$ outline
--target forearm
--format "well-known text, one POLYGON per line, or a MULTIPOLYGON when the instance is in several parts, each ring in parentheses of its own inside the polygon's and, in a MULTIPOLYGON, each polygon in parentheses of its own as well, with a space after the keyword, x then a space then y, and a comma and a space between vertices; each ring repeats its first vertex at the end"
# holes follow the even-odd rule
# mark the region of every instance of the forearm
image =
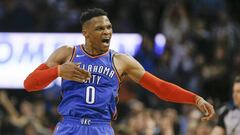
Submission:
POLYGON ((10 122, 15 126, 20 127, 18 128, 23 128, 28 122, 29 124, 29 120, 27 119, 23 116, 19 117, 10 117, 10 122))
POLYGON ((19 117, 19 116, 16 110, 10 100, 8 100, 2 103, 2 104, 10 116, 10 117, 14 117, 15 118, 19 117))
POLYGON ((178 103, 195 104, 196 104, 196 98, 198 97, 197 95, 182 88, 176 85, 165 81, 158 78, 151 74, 147 72, 145 72, 139 83, 145 88, 150 91, 156 95, 160 98, 164 100, 178 103))
POLYGON ((58 77, 59 70, 58 66, 53 67, 49 68, 46 64, 41 64, 41 65, 36 68, 38 69, 36 69, 30 74, 29 75, 24 81, 24 87, 28 92, 41 90, 42 89, 49 85, 50 83, 58 77))

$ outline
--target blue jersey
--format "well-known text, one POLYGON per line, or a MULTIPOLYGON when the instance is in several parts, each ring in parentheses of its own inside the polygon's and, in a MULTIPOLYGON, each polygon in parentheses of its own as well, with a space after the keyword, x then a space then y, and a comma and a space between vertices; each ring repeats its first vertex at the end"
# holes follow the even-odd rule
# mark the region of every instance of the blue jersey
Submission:
POLYGON ((83 49, 82 45, 74 46, 74 51, 73 55, 71 59, 74 63, 80 63, 80 68, 87 70, 91 73, 91 79, 82 83, 77 82, 68 80, 62 80, 62 100, 58 108, 59 113, 64 117, 75 117, 94 120, 101 121, 109 121, 109 122, 113 119, 116 114, 116 98, 118 95, 119 83, 119 79, 113 63, 113 55, 116 53, 112 50, 110 50, 104 54, 94 57, 87 54, 83 49))

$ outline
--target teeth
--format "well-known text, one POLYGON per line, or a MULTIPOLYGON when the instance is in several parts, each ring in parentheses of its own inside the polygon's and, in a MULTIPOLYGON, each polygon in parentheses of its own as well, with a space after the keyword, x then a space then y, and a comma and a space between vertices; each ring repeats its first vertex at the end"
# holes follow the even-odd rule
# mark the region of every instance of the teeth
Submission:
POLYGON ((109 39, 102 39, 102 42, 107 43, 109 42, 109 39))

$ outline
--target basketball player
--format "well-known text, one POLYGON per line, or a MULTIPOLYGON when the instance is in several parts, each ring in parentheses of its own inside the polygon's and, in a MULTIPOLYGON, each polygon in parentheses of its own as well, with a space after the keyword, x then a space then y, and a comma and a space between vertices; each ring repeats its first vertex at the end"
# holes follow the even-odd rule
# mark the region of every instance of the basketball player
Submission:
POLYGON ((227 107, 226 108, 220 115, 218 120, 217 124, 212 131, 211 135, 239 135, 240 133, 240 76, 236 76, 233 85, 233 91, 232 96, 234 103, 235 106, 231 108, 227 107))
POLYGON ((196 106, 205 114, 202 119, 205 120, 209 120, 214 114, 213 106, 200 97, 175 85, 158 78, 146 71, 144 69, 134 58, 128 55, 119 53, 109 49, 111 36, 112 36, 112 26, 107 16, 107 13, 101 9, 93 8, 95 9, 89 9, 81 15, 82 32, 85 38, 85 44, 74 46, 76 47, 64 46, 52 53, 46 62, 41 64, 25 79, 24 84, 25 89, 30 92, 41 90, 58 77, 62 77, 62 100, 58 108, 59 113, 63 116, 63 120, 57 124, 55 134, 60 135, 64 135, 68 134, 75 135, 114 135, 114 132, 110 124, 111 120, 115 118, 117 112, 116 108, 119 85, 123 78, 127 76, 137 83, 155 94, 162 99, 173 102, 191 104, 196 106))

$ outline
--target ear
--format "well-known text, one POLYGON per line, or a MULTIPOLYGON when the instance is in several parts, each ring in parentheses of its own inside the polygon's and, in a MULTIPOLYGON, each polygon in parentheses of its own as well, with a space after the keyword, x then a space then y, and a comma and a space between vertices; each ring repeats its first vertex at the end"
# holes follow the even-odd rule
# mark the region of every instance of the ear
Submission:
POLYGON ((83 27, 82 32, 83 36, 87 37, 86 36, 87 32, 86 31, 83 27))
POLYGON ((88 37, 88 33, 85 26, 82 28, 82 33, 84 37, 88 37))

